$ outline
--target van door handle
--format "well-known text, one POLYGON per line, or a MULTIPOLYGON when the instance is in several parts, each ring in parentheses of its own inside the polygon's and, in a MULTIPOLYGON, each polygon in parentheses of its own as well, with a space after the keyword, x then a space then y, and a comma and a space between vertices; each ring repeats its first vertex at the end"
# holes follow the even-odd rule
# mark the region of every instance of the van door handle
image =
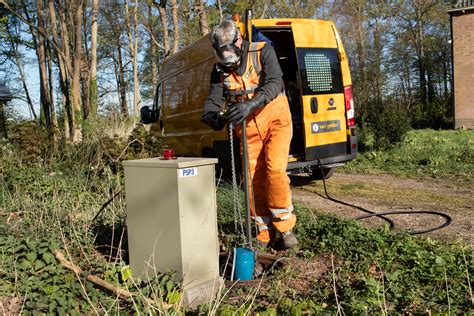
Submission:
POLYGON ((317 113, 318 111, 318 102, 316 97, 313 97, 310 102, 311 110, 312 113, 317 113))

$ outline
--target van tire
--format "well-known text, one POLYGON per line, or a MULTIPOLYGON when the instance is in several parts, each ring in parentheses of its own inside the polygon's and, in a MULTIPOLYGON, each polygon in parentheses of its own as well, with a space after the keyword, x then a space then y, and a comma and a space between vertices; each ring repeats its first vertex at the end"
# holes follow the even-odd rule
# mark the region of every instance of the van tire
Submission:
POLYGON ((311 173, 310 176, 313 180, 322 180, 324 175, 324 179, 329 179, 334 173, 334 168, 323 168, 321 169, 317 167, 315 168, 313 168, 311 173))

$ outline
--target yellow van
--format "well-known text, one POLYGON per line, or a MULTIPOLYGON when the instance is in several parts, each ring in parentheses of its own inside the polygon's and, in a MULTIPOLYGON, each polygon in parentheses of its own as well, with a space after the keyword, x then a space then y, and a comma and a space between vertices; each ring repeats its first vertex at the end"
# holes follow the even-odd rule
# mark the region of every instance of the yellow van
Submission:
MULTIPOLYGON (((293 136, 289 153, 288 173, 307 173, 317 179, 332 175, 333 168, 355 158, 357 153, 357 138, 355 132, 354 105, 350 72, 346 55, 341 40, 334 24, 329 21, 306 19, 254 19, 252 25, 272 42, 282 69, 286 94, 289 100, 293 123, 293 136)), ((226 129, 216 132, 200 121, 203 110, 203 105, 210 89, 210 76, 215 59, 209 35, 204 37, 167 59, 162 66, 152 110, 147 107, 142 108, 142 123, 152 123, 151 131, 163 135, 164 146, 175 150, 177 155, 215 157, 219 158, 219 165, 227 176, 230 165, 229 131, 226 129)))

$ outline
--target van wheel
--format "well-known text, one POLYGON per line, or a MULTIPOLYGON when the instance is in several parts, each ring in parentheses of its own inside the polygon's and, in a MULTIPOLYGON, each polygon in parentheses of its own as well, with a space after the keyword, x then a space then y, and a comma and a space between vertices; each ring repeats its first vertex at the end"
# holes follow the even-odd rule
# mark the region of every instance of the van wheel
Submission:
POLYGON ((322 168, 322 169, 315 167, 317 168, 312 168, 312 173, 311 171, 310 177, 315 180, 322 180, 324 175, 324 179, 328 179, 329 178, 333 175, 334 171, 334 168, 322 168))

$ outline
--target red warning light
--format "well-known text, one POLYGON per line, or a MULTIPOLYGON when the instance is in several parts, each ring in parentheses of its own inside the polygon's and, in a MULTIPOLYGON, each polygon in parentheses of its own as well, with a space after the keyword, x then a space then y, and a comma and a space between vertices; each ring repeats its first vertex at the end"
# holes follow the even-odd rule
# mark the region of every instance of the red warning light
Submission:
POLYGON ((165 160, 176 159, 174 150, 172 149, 167 149, 163 150, 163 155, 162 159, 165 160))

